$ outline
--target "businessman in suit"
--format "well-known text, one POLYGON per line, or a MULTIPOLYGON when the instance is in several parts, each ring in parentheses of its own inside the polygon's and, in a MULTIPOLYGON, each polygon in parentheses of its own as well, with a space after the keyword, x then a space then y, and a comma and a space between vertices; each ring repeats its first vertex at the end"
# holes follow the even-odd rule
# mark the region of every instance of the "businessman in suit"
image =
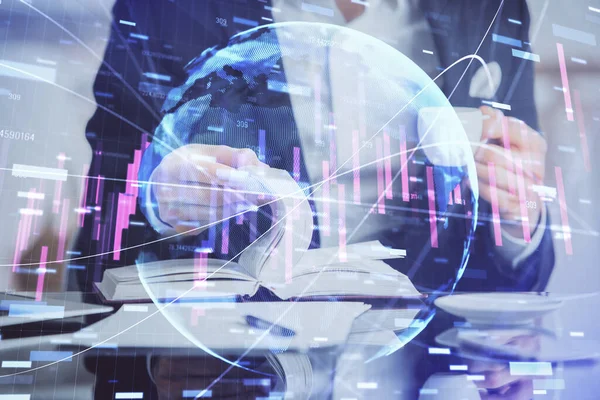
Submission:
MULTIPOLYGON (((545 142, 539 131, 533 95, 533 68, 531 62, 512 56, 512 46, 528 51, 529 17, 525 1, 514 2, 428 1, 382 0, 367 6, 344 0, 314 1, 313 12, 307 12, 299 2, 248 2, 244 4, 216 1, 202 3, 158 1, 146 4, 125 0, 118 0, 113 10, 114 22, 103 65, 94 84, 99 108, 85 131, 95 153, 89 175, 105 177, 97 186, 90 185, 87 197, 97 208, 86 219, 77 248, 84 254, 103 253, 114 236, 114 203, 119 193, 124 192, 127 166, 132 163, 134 151, 142 148, 142 133, 152 133, 160 122, 166 87, 177 86, 186 80, 185 64, 209 47, 226 44, 229 37, 253 25, 284 21, 303 21, 324 22, 348 26, 390 43, 410 58, 432 77, 463 56, 475 53, 494 66, 496 93, 477 94, 479 64, 467 62, 450 69, 437 82, 454 106, 481 107, 484 98, 511 106, 505 113, 485 106, 482 110, 489 118, 484 123, 484 139, 495 140, 500 150, 508 137, 512 155, 534 161, 523 166, 527 189, 542 181, 544 173, 545 142), (513 38, 510 45, 493 37, 513 38), (422 51, 431 49, 436 57, 422 51)), ((457 289, 469 291, 496 290, 543 290, 555 263, 548 218, 544 206, 533 191, 528 190, 527 199, 538 206, 528 210, 532 242, 526 243, 517 220, 521 217, 518 196, 508 190, 508 181, 514 178, 515 168, 510 159, 497 157, 494 149, 481 149, 475 154, 481 198, 480 214, 483 218, 477 230, 470 259, 457 289), (502 246, 496 246, 491 218, 491 193, 487 168, 489 162, 495 162, 498 176, 497 194, 502 226, 502 246)), ((152 243, 173 233, 189 230, 190 222, 206 222, 206 209, 210 199, 197 196, 195 203, 173 208, 173 194, 155 189, 151 208, 143 200, 131 219, 143 223, 129 226, 120 247, 127 248, 152 243)), ((217 158, 216 163, 202 166, 209 170, 230 169, 263 164, 252 150, 230 146, 214 148, 209 144, 228 145, 224 143, 202 142, 201 138, 194 143, 186 144, 154 163, 153 173, 139 178, 166 183, 179 183, 181 169, 192 156, 204 155, 217 158)), ((408 274, 418 286, 427 289, 448 289, 456 276, 456 267, 444 269, 434 263, 436 251, 426 251, 424 255, 412 255, 392 266, 408 274)), ((111 255, 93 258, 85 271, 77 271, 79 285, 88 288, 90 282, 99 280, 103 269, 133 263, 138 254, 137 249, 121 252, 119 259, 111 255)), ((195 246, 206 238, 199 234, 143 246, 162 257, 191 257, 195 246)), ((412 234, 389 229, 373 237, 392 247, 408 247, 412 234)), ((292 171, 292 158, 283 155, 276 161, 271 160, 270 166, 292 171)), ((461 248, 450 228, 446 237, 440 238, 443 248, 461 248)), ((274 153, 288 152, 290 143, 275 143, 270 150, 274 153)), ((449 262, 457 267, 460 256, 456 251, 449 262)), ((307 160, 303 160, 300 174, 307 176, 307 160)), ((203 183, 214 183, 211 177, 203 183)), ((146 151, 153 151, 154 142, 146 151)))
MULTIPOLYGON (((525 1, 470 1, 435 1, 381 0, 366 6, 346 0, 311 1, 322 14, 303 11, 300 1, 266 3, 252 0, 244 3, 225 1, 189 2, 117 0, 113 10, 113 25, 104 60, 94 86, 99 107, 87 126, 86 135, 94 151, 94 159, 90 169, 90 179, 86 205, 91 211, 86 217, 77 248, 84 255, 104 254, 89 259, 85 270, 78 270, 74 287, 91 289, 91 282, 100 280, 104 269, 133 264, 142 249, 149 249, 160 257, 191 257, 207 232, 194 231, 182 237, 156 242, 176 232, 189 232, 191 222, 201 223, 206 216, 200 214, 211 200, 197 196, 195 204, 172 208, 173 198, 166 192, 155 191, 153 207, 145 207, 144 186, 138 188, 142 198, 120 243, 123 250, 118 258, 112 253, 115 234, 115 206, 120 193, 125 193, 129 165, 134 164, 135 151, 144 150, 150 155, 156 144, 146 149, 144 133, 153 133, 163 117, 161 110, 169 89, 180 85, 188 78, 184 66, 208 47, 226 44, 231 36, 256 24, 296 20, 332 23, 351 27, 390 43, 410 58, 432 77, 465 55, 476 53, 494 67, 496 90, 483 96, 477 93, 480 65, 475 61, 466 69, 467 61, 448 70, 438 84, 454 106, 481 107, 483 98, 510 105, 506 120, 498 110, 482 108, 487 116, 483 139, 503 140, 506 132, 510 140, 512 154, 535 161, 524 166, 527 176, 533 176, 526 186, 543 180, 545 142, 540 134, 533 95, 533 67, 529 61, 513 57, 511 48, 518 44, 520 50, 528 51, 529 16, 525 1), (493 40, 493 34, 512 39, 512 45, 493 40), (524 131, 530 140, 522 141, 524 131), (434 52, 433 57, 422 50, 434 52), (190 215, 195 208, 199 213, 190 215)), ((510 193, 501 177, 508 176, 515 169, 507 160, 494 158, 495 152, 484 149, 476 154, 481 199, 479 224, 467 268, 456 290, 475 291, 518 290, 544 290, 555 261, 546 210, 533 192, 528 199, 539 206, 529 210, 531 242, 527 244, 514 221, 519 215, 519 199, 510 193), (489 162, 496 163, 499 180, 497 193, 502 225, 503 246, 496 246, 491 218, 490 192, 486 168, 489 162)), ((212 142, 200 138, 196 143, 184 145, 152 165, 156 168, 139 180, 178 183, 183 162, 201 154, 216 158, 219 165, 203 165, 209 169, 236 169, 246 165, 263 165, 253 151, 231 145, 217 148, 206 147, 212 142)), ((439 257, 430 248, 426 248, 424 259, 412 254, 392 266, 408 274, 416 285, 431 289, 446 288, 455 278, 460 255, 454 250, 451 269, 442 269, 434 260, 439 257)), ((373 237, 392 247, 407 247, 417 234, 400 230, 382 231, 373 237)), ((279 160, 265 159, 271 166, 293 172, 293 161, 289 155, 289 143, 275 143, 271 151, 282 156, 279 160)), ((464 236, 453 242, 451 227, 440 238, 443 247, 460 250, 464 236)), ((305 159, 300 174, 308 177, 305 159)), ((218 236, 214 248, 220 249, 218 236)))

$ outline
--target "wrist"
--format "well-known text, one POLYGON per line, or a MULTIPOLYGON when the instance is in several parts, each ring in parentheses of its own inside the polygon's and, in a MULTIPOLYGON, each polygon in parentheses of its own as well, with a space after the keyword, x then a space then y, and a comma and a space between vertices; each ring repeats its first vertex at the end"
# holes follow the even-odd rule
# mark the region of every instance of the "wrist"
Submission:
POLYGON ((533 209, 529 208, 527 210, 527 221, 523 221, 523 219, 521 215, 516 216, 512 214, 505 216, 501 215, 502 225, 502 230, 508 235, 516 239, 524 239, 523 228, 523 224, 525 223, 529 225, 529 231, 533 234, 540 222, 542 213, 541 208, 537 208, 533 209))

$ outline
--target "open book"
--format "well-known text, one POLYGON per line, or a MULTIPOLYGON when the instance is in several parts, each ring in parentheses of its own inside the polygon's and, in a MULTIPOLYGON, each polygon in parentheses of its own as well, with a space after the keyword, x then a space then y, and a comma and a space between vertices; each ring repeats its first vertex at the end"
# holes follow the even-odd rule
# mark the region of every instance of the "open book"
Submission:
POLYGON ((248 178, 259 192, 275 194, 275 199, 270 204, 272 211, 272 228, 262 235, 243 252, 237 262, 200 257, 195 259, 157 261, 120 268, 107 270, 97 287, 107 301, 132 301, 229 297, 252 297, 263 287, 282 300, 305 298, 341 297, 348 298, 386 297, 417 298, 422 297, 406 276, 391 267, 381 260, 405 257, 406 251, 387 248, 377 241, 352 244, 334 248, 308 249, 314 228, 311 209, 304 193, 287 172, 274 169, 267 170, 249 169, 248 178))

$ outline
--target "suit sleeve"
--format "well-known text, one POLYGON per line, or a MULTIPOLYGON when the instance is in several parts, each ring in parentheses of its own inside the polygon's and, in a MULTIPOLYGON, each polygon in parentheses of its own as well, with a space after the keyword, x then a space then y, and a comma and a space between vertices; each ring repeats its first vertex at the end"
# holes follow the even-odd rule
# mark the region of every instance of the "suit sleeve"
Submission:
POLYGON ((127 195, 128 182, 137 177, 128 172, 136 163, 135 153, 142 151, 161 118, 160 109, 169 86, 176 84, 183 74, 183 67, 188 60, 176 53, 177 49, 164 47, 165 39, 156 32, 158 10, 154 9, 159 3, 141 6, 130 0, 117 0, 112 10, 113 18, 104 56, 93 86, 97 108, 86 127, 86 137, 94 151, 89 174, 92 178, 88 187, 86 206, 93 211, 87 215, 79 234, 77 246, 83 255, 106 254, 89 259, 85 269, 76 271, 77 287, 89 290, 91 282, 100 280, 105 268, 134 264, 140 245, 154 241, 159 237, 155 231, 146 227, 147 223, 138 205, 134 204, 134 212, 127 220, 127 225, 123 230, 121 249, 131 247, 138 250, 122 251, 118 258, 112 253, 116 230, 115 224, 120 195, 127 195), (135 220, 137 225, 128 224, 135 220))

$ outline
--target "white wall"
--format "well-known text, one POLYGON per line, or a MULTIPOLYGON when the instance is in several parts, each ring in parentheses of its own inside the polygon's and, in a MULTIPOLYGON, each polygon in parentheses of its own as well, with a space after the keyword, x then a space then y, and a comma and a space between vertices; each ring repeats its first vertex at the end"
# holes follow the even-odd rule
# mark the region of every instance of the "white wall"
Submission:
MULTIPOLYGON (((110 9, 114 0, 75 1, 68 0, 37 1, 30 3, 40 11, 15 0, 3 0, 0 11, 3 21, 10 22, 1 28, 0 62, 15 66, 10 62, 19 62, 58 71, 55 85, 42 82, 32 83, 36 79, 0 65, 0 88, 2 92, 0 112, 1 129, 35 133, 35 141, 5 139, 0 141, 2 193, 0 200, 0 265, 0 290, 10 288, 11 267, 5 265, 12 264, 20 218, 19 209, 27 207, 27 199, 16 196, 19 191, 28 191, 33 188, 46 194, 34 207, 43 211, 43 216, 36 217, 29 243, 34 248, 36 239, 46 235, 45 243, 53 260, 64 256, 55 256, 62 204, 58 213, 53 212, 56 181, 13 177, 10 170, 14 163, 58 168, 58 155, 63 152, 66 158, 64 167, 70 175, 62 185, 62 197, 69 200, 68 236, 72 237, 76 229, 77 215, 75 210, 79 207, 86 169, 91 159, 91 149, 85 138, 85 126, 95 110, 92 85, 103 55, 111 21, 110 9), (60 27, 69 30, 89 48, 82 46, 60 27), (10 100, 7 91, 20 95, 20 100, 10 100), (2 77, 8 73, 22 76, 18 80, 2 77), (61 39, 74 44, 61 43, 61 39)), ((36 247, 33 256, 40 254, 36 247)))

